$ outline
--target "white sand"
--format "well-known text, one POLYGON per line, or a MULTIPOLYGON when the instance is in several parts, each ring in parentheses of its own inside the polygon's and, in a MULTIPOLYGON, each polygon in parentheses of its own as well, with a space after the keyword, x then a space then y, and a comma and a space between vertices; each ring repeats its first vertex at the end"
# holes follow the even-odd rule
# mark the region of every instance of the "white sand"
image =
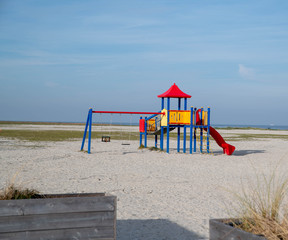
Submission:
MULTIPOLYGON (((231 189, 236 192, 240 191, 242 185, 255 180, 255 171, 267 174, 278 164, 283 171, 288 168, 287 154, 288 150, 288 142, 280 139, 264 139, 252 141, 238 141, 229 143, 236 146, 236 153, 231 156, 223 155, 221 150, 213 141, 211 145, 214 154, 185 154, 176 152, 176 142, 171 142, 171 154, 146 150, 138 150, 139 142, 130 142, 132 145, 121 145, 121 141, 112 141, 108 143, 103 143, 99 140, 92 140, 92 154, 80 152, 81 141, 33 143, 24 141, 4 139, 0 134, 0 187, 2 188, 8 180, 13 180, 16 173, 18 177, 14 181, 21 182, 23 186, 37 189, 43 193, 104 192, 117 196, 117 240, 156 239, 208 239, 209 233, 209 219, 227 217, 227 210, 232 204, 231 194, 224 189, 231 189)), ((221 130, 223 136, 235 133, 259 133, 259 130, 221 130)), ((288 131, 260 131, 260 134, 280 134, 288 135, 288 131)), ((80 126, 61 126, 61 129, 74 129, 80 126)), ((30 129, 43 128, 31 124, 30 129)), ((153 142, 148 142, 151 147, 153 142)), ((50 126, 49 129, 56 129, 50 126)))

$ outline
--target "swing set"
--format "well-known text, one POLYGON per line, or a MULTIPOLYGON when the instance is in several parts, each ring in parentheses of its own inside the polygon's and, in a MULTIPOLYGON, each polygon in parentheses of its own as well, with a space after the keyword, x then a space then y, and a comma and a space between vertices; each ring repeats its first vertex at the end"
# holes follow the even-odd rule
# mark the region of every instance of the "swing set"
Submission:
MULTIPOLYGON (((88 131, 88 152, 90 155, 91 151, 91 142, 92 124, 92 117, 93 113, 108 114, 121 114, 140 115, 152 115, 150 114, 157 115, 162 115, 165 113, 159 112, 134 112, 116 111, 93 111, 91 107, 88 112, 88 115, 85 127, 82 143, 81 148, 81 152, 84 148, 84 147, 85 142, 87 134, 88 131)), ((110 142, 111 137, 109 136, 102 136, 101 141, 104 142, 110 142)), ((128 143, 124 143, 123 141, 122 145, 131 145, 128 143)), ((131 125, 131 120, 130 123, 131 125)))

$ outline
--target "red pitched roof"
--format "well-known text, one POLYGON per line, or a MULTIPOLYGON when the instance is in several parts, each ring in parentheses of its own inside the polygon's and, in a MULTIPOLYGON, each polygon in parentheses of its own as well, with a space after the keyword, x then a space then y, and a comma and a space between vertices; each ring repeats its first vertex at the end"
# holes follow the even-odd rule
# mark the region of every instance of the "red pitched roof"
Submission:
POLYGON ((169 98, 167 97, 174 98, 191 98, 191 95, 189 95, 181 91, 178 86, 174 83, 175 84, 171 86, 167 91, 162 94, 158 95, 159 98, 169 98))

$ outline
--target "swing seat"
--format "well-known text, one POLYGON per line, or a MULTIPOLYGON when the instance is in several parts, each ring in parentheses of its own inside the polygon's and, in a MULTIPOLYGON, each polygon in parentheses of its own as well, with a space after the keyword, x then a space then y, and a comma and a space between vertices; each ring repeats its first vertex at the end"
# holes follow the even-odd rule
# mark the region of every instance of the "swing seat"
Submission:
POLYGON ((130 145, 130 143, 123 143, 120 145, 130 145))
POLYGON ((110 142, 110 136, 102 136, 102 142, 110 142))

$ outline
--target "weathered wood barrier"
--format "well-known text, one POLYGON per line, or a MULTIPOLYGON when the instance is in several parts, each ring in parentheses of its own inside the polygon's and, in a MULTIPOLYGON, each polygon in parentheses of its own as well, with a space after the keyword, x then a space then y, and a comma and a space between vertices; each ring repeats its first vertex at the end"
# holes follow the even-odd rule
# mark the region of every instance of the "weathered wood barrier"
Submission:
POLYGON ((82 240, 86 239, 109 240, 116 240, 116 196, 108 196, 103 193, 92 193, 90 194, 75 194, 53 195, 41 195, 42 198, 17 200, 0 200, 0 239, 27 240, 35 240, 41 239, 46 240, 75 239, 82 240))

